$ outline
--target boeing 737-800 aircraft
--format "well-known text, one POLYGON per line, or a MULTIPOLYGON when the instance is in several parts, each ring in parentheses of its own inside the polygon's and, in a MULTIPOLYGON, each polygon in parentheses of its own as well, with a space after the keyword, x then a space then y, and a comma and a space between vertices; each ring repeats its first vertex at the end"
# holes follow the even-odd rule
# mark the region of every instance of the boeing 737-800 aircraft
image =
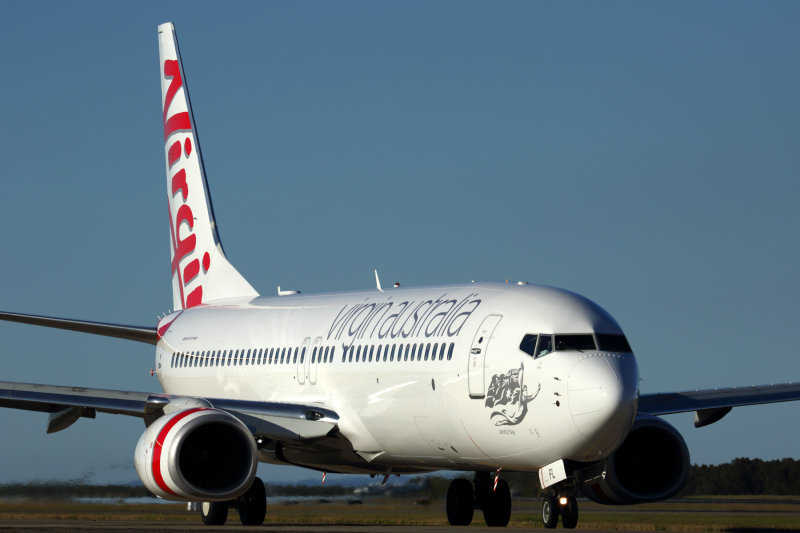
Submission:
POLYGON ((452 525, 468 525, 479 508, 489 526, 506 526, 511 514, 511 496, 501 470, 537 473, 544 492, 542 515, 544 527, 575 527, 578 521, 577 494, 605 504, 626 504, 666 499, 680 491, 688 476, 689 455, 681 434, 657 415, 695 411, 697 427, 718 421, 735 406, 800 399, 798 384, 661 394, 640 394, 637 362, 620 326, 601 306, 567 290, 525 284, 473 283, 421 288, 380 288, 368 291, 304 296, 288 290, 274 297, 260 296, 226 259, 217 230, 174 27, 169 22, 158 27, 174 311, 149 328, 9 313, 0 314, 1 319, 128 339, 155 345, 155 368, 163 394, 0 382, 0 406, 49 413, 47 433, 63 430, 82 417, 94 418, 98 411, 140 417, 147 426, 135 450, 135 466, 144 486, 163 499, 200 502, 205 524, 224 524, 229 508, 236 508, 243 524, 262 524, 266 510, 265 488, 256 475, 257 462, 294 465, 329 472, 381 475, 451 470, 475 473, 471 479, 452 480, 447 496, 447 518, 452 525))

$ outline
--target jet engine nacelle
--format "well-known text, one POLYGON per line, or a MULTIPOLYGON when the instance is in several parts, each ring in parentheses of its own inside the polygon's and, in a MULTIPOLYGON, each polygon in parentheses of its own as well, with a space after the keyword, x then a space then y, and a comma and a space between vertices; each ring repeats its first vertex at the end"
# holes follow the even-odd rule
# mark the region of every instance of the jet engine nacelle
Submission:
POLYGON ((688 477, 690 460, 688 450, 684 440, 678 431, 671 425, 658 418, 650 416, 639 416, 636 420, 625 441, 610 457, 594 466, 580 471, 581 487, 585 496, 598 503, 620 505, 657 501, 667 499, 678 493, 684 486, 688 477))
POLYGON ((146 488, 161 498, 173 500, 227 501, 242 495, 252 484, 257 469, 257 448, 252 434, 240 420, 225 411, 207 408, 195 408, 164 415, 151 424, 140 438, 135 450, 135 467, 146 488))

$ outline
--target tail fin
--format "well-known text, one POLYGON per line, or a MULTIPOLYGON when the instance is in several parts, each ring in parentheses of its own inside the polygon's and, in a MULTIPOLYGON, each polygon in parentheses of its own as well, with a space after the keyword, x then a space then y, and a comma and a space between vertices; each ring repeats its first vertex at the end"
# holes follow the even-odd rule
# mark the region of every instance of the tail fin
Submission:
POLYGON ((158 26, 168 201, 171 239, 171 267, 173 290, 173 305, 176 310, 188 308, 215 300, 242 297, 255 297, 259 294, 226 259, 217 229, 194 121, 173 23, 165 23, 158 26))

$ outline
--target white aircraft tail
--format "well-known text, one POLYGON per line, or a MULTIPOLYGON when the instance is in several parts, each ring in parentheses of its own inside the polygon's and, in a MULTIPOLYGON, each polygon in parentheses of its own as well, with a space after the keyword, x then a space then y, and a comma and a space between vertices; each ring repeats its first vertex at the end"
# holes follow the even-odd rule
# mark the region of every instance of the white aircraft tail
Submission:
POLYGON ((174 310, 184 309, 220 299, 258 296, 257 292, 227 260, 218 234, 199 144, 173 23, 165 23, 158 26, 168 201, 171 239, 171 268, 174 310))

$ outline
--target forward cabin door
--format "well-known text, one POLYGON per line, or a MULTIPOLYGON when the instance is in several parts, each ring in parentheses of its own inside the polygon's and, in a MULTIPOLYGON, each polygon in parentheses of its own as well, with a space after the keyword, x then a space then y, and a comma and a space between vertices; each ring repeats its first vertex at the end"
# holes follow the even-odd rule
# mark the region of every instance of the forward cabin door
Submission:
POLYGON ((469 394, 470 398, 479 399, 484 398, 486 389, 485 382, 485 378, 486 358, 489 346, 494 330, 502 318, 502 315, 489 315, 482 322, 475 335, 472 343, 468 360, 468 380, 469 394))
POLYGON ((300 351, 300 355, 297 359, 296 367, 297 371, 297 379, 299 384, 302 385, 305 383, 306 373, 306 369, 305 362, 310 355, 306 353, 309 345, 310 338, 307 337, 303 340, 300 351))
POLYGON ((317 366, 322 354, 322 337, 317 337, 314 341, 312 349, 310 351, 312 357, 306 359, 307 376, 309 383, 313 385, 316 384, 317 378, 317 366))

